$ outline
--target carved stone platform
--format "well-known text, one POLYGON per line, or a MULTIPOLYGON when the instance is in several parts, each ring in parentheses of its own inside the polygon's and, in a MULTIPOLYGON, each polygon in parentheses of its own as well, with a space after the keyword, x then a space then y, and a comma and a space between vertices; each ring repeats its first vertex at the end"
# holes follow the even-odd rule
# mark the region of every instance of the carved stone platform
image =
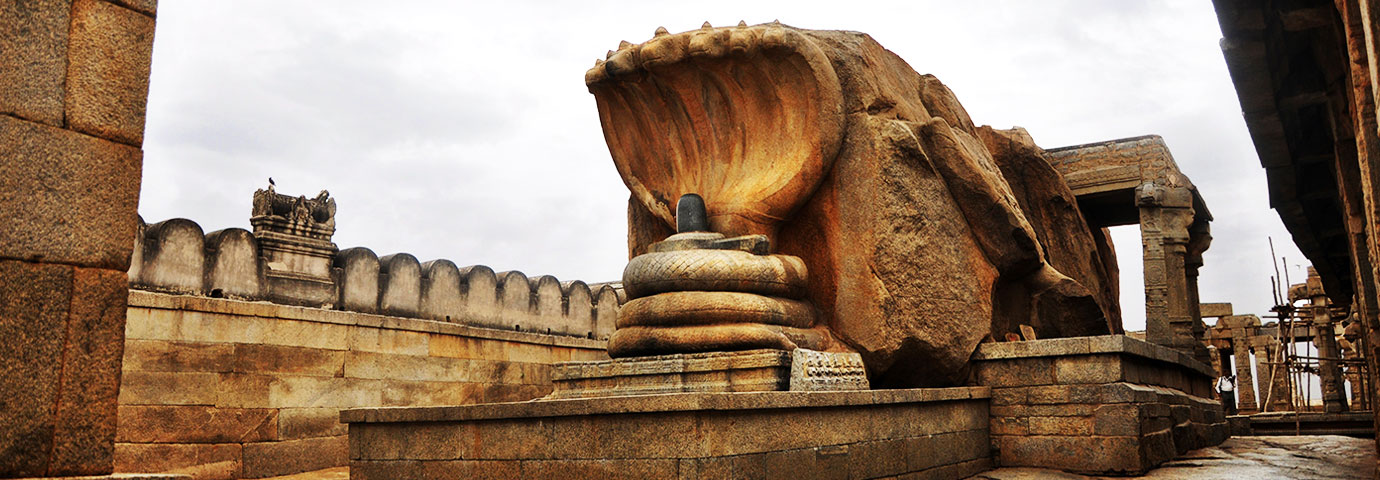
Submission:
POLYGON ((865 390, 869 387, 860 355, 853 353, 834 353, 797 349, 790 352, 778 350, 758 350, 665 355, 584 362, 567 362, 555 364, 552 376, 554 391, 548 398, 580 398, 690 392, 810 391, 865 390))
POLYGON ((513 478, 544 479, 675 478, 686 479, 733 478, 887 478, 962 479, 992 467, 988 430, 988 388, 982 387, 815 392, 684 393, 436 407, 352 409, 341 412, 341 421, 349 424, 351 479, 513 478))

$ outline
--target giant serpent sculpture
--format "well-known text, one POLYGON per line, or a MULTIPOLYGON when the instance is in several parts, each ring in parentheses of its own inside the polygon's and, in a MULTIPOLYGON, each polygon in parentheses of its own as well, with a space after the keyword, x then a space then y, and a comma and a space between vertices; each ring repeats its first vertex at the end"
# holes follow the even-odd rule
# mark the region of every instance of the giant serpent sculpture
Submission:
POLYGON ((708 26, 674 35, 661 28, 644 44, 624 43, 585 74, 613 161, 629 190, 629 262, 623 278, 628 298, 608 347, 613 357, 764 348, 860 352, 875 386, 955 385, 966 377, 967 359, 982 339, 1014 331, 1017 324, 1031 324, 1045 336, 1088 335, 1120 330, 1107 314, 1108 296, 1083 285, 1106 283, 1110 270, 1101 258, 1048 258, 1041 241, 1091 246, 1097 241, 1082 221, 1071 193, 1024 132, 975 127, 950 90, 929 75, 921 75, 863 33, 803 30, 776 23, 718 28, 708 26), (1039 197, 1062 206, 1057 218, 1022 208, 1001 168, 1018 162, 1039 197))

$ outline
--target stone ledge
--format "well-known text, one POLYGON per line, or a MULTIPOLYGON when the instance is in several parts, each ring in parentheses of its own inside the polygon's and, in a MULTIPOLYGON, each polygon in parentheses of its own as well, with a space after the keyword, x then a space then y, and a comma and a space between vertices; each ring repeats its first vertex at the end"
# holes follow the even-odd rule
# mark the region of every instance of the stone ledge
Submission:
POLYGON ((711 352, 613 359, 609 360, 555 363, 551 373, 553 391, 548 399, 564 399, 681 393, 780 391, 790 390, 793 353, 779 350, 750 350, 735 352, 711 352))
POLYGON ((1170 348, 1150 343, 1124 335, 1107 335, 1109 336, 1078 337, 1012 342, 982 343, 971 359, 975 361, 1099 354, 1116 353, 1131 355, 1185 367, 1209 377, 1216 377, 1215 371, 1209 366, 1200 362, 1188 355, 1170 348))
POLYGON ((1341 413, 1309 412, 1301 412, 1286 411, 1282 412, 1264 412, 1248 415, 1244 415, 1252 420, 1273 421, 1286 421, 1293 422, 1296 417, 1305 417, 1315 422, 1371 421, 1374 417, 1371 411, 1357 411, 1341 413))
POLYGON ((261 301, 248 301, 162 293, 130 289, 128 304, 130 308, 194 311, 324 323, 443 334, 543 345, 596 349, 602 350, 606 348, 605 342, 577 337, 550 335, 493 329, 429 320, 388 316, 356 312, 284 305, 261 301))
POLYGON ((550 400, 458 406, 360 408, 341 411, 341 423, 440 422, 521 418, 580 416, 610 414, 668 412, 712 410, 749 410, 807 408, 954 401, 990 398, 990 387, 953 387, 943 388, 825 392, 753 392, 731 393, 686 393, 582 399, 550 400))
POLYGON ((553 380, 587 379, 604 378, 634 375, 675 374, 770 367, 791 367, 791 352, 780 350, 768 350, 764 349, 736 352, 714 352, 638 357, 591 361, 562 362, 556 365, 552 375, 553 380))

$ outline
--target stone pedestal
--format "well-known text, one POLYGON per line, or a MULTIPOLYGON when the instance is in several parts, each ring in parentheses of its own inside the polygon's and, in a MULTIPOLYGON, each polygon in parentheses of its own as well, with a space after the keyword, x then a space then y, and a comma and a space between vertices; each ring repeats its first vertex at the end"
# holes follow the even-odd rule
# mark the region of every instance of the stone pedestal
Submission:
POLYGON ((1227 438, 1227 426, 1220 402, 1212 399, 1213 370, 1186 353, 1124 336, 1103 336, 982 344, 974 357, 977 383, 992 388, 991 429, 996 461, 1001 466, 1043 467, 1090 474, 1140 474, 1189 450, 1219 444, 1227 438))
POLYGON ((442 407, 354 409, 342 412, 342 421, 350 424, 351 479, 494 478, 560 479, 857 478, 894 477, 936 479, 961 479, 991 468, 988 428, 988 388, 981 387, 835 392, 690 393, 442 407))
POLYGON ((865 390, 869 387, 860 355, 853 353, 832 353, 797 349, 790 352, 778 350, 753 350, 737 352, 714 352, 666 355, 583 362, 566 362, 555 364, 552 376, 554 390, 549 398, 577 398, 689 392, 719 392, 865 390))

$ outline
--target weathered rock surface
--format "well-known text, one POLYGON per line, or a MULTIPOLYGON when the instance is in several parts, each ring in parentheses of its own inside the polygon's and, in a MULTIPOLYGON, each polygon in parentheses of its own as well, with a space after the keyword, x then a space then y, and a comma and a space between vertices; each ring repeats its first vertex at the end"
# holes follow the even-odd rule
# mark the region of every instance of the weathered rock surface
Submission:
MULTIPOLYGON (((1076 199, 1059 172, 1052 167, 1041 149, 1024 129, 999 130, 984 126, 977 129, 977 133, 992 155, 1045 252, 1047 261, 1059 271, 1085 287, 1101 311, 1105 321, 1099 323, 1091 313, 1069 319, 1088 321, 1083 324, 1067 321, 1051 321, 1051 316, 1025 311, 1022 303, 1010 305, 1016 312, 1001 312, 1009 318, 1028 318, 1040 338, 1095 335, 1122 332, 1119 303, 1118 274, 1114 256, 1106 257, 1103 252, 1113 253, 1110 240, 1100 230, 1094 231, 1080 213, 1076 199)), ((1015 326, 999 326, 1006 331, 1015 331, 1015 326)))
POLYGON ((1070 192, 1028 139, 977 129, 951 91, 932 76, 919 74, 867 35, 855 32, 801 30, 778 24, 702 29, 673 35, 661 31, 644 45, 625 45, 585 75, 597 103, 612 157, 632 195, 629 211, 629 251, 634 257, 673 232, 672 203, 683 194, 696 193, 705 198, 711 230, 730 236, 766 234, 778 253, 801 257, 810 273, 805 299, 820 310, 825 343, 860 352, 876 387, 958 385, 967 377, 968 359, 984 336, 1018 332, 1018 324, 1033 324, 1041 336, 1106 334, 1120 330, 1110 258, 1102 262, 1096 237, 1082 221, 1070 192))

